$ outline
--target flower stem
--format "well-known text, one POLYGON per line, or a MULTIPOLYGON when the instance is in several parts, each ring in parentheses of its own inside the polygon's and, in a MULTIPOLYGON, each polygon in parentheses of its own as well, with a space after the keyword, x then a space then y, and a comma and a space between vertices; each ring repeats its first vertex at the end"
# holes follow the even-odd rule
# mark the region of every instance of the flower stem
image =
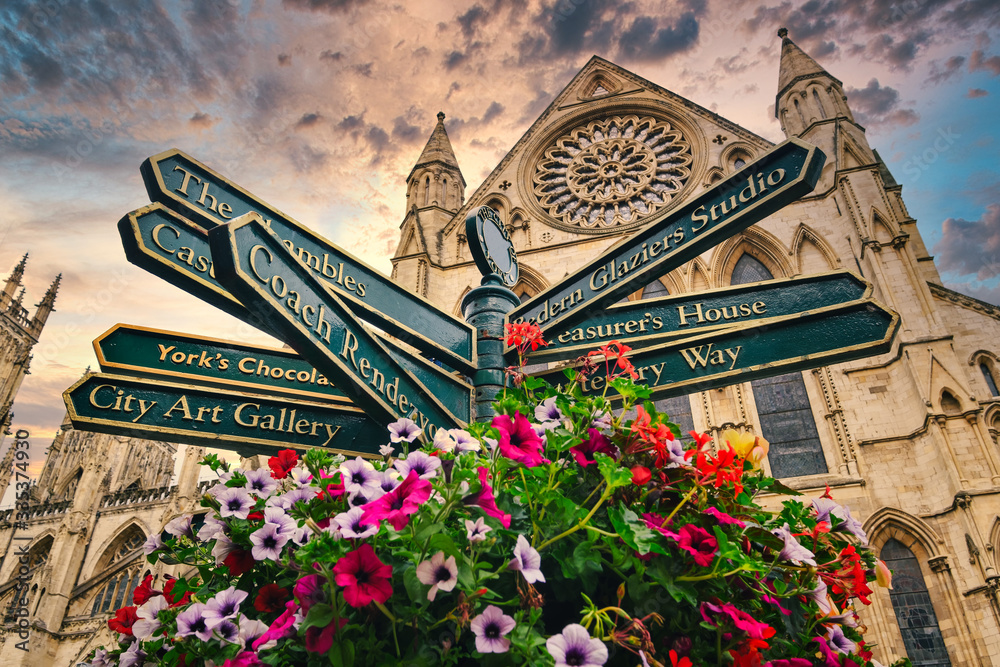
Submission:
POLYGON ((553 543, 576 532, 587 525, 589 521, 605 501, 611 496, 612 488, 607 488, 596 503, 587 516, 576 525, 568 529, 562 533, 554 537, 547 540, 537 547, 540 550, 553 543))

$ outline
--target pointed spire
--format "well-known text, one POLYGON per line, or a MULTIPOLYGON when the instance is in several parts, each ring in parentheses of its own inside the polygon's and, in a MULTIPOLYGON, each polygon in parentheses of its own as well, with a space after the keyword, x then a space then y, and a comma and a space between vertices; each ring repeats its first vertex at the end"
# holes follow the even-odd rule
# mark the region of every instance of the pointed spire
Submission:
POLYGON ((62 274, 60 273, 55 278, 51 284, 42 300, 36 307, 46 306, 51 308, 54 304, 61 282, 62 274))
POLYGON ((19 305, 23 302, 24 296, 25 296, 26 288, 22 286, 20 291, 15 299, 15 303, 19 305))
POLYGON ((439 111, 437 115, 437 123, 428 140, 421 154, 407 178, 407 181, 419 167, 434 163, 442 164, 456 171, 461 180, 464 186, 465 182, 444 125, 445 114, 439 111))
POLYGON ((778 30, 778 35, 782 40, 777 98, 781 97, 794 83, 805 78, 811 78, 819 76, 825 76, 840 84, 839 80, 832 76, 812 58, 803 51, 789 38, 787 29, 783 27, 778 30))
POLYGON ((54 305, 63 274, 59 273, 51 284, 41 302, 36 305, 36 310, 32 322, 32 330, 36 336, 40 335, 41 331, 45 324, 49 315, 54 309, 54 305))
POLYGON ((4 291, 8 298, 12 297, 17 286, 19 286, 24 274, 27 260, 28 258, 28 253, 25 254, 8 277, 4 291))

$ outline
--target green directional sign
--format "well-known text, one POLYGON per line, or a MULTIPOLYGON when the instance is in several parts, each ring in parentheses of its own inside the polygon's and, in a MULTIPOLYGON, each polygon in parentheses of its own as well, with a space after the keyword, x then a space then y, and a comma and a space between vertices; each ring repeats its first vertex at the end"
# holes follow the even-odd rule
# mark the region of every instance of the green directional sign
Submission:
POLYGON ((796 138, 791 138, 693 200, 633 234, 625 241, 589 263, 559 283, 517 307, 509 315, 509 321, 529 321, 564 332, 591 313, 608 307, 654 278, 665 274, 811 191, 819 178, 826 157, 819 149, 796 138))
POLYGON ((266 223, 315 276, 333 288, 354 314, 454 368, 472 373, 476 366, 475 329, 400 286, 334 244, 177 149, 153 156, 142 164, 141 173, 150 197, 188 218, 206 231, 249 212, 259 213, 266 223))
POLYGON ((302 356, 334 381, 358 405, 376 420, 386 424, 401 417, 410 417, 423 429, 425 437, 432 438, 437 429, 458 427, 464 421, 448 410, 428 388, 422 373, 413 374, 394 359, 385 346, 358 322, 335 293, 311 271, 254 212, 237 221, 213 229, 210 236, 217 277, 241 302, 262 319, 302 356))
MULTIPOLYGON (((270 329, 267 323, 247 309, 217 280, 206 233, 179 215, 159 204, 153 204, 132 212, 121 219, 118 226, 128 260, 231 315, 281 339, 281 334, 270 329)), ((413 354, 388 338, 379 336, 380 340, 387 347, 394 358, 412 372, 419 372, 427 385, 457 417, 466 422, 471 420, 470 406, 471 386, 455 377, 444 369, 413 354)), ((288 387, 286 383, 276 381, 278 387, 288 387)), ((151 361, 144 368, 156 367, 151 361)), ((155 348, 149 348, 148 354, 152 354, 155 348)))
MULTIPOLYGON (((899 325, 899 316, 868 298, 852 302, 729 328, 638 350, 628 355, 639 375, 637 382, 650 385, 654 399, 671 397, 795 371, 872 356, 890 351, 893 337, 899 325)), ((606 390, 607 376, 604 364, 599 364, 597 370, 580 384, 586 394, 601 394, 606 390)), ((550 370, 537 375, 556 383, 565 383, 561 370, 550 370)))
POLYGON ((385 427, 371 420, 357 407, 346 405, 323 405, 236 392, 200 385, 180 384, 107 374, 88 373, 63 393, 72 425, 83 430, 234 450, 242 456, 274 454, 282 448, 321 448, 349 455, 378 456, 378 448, 389 440, 385 427))
MULTIPOLYGON (((615 339, 635 349, 693 335, 862 299, 870 295, 871 285, 846 269, 826 273, 753 283, 688 294, 617 304, 607 309, 587 313, 586 319, 563 331, 543 326, 543 336, 549 345, 531 353, 531 362, 571 360, 615 339)), ((516 362, 516 351, 508 357, 511 363, 516 362)))

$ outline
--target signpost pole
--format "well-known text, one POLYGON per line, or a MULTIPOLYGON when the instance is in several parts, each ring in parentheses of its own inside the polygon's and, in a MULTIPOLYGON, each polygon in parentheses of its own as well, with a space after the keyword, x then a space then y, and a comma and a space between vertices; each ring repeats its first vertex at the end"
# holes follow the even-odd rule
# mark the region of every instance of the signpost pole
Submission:
POLYGON ((464 297, 461 306, 465 320, 476 329, 478 368, 472 379, 475 390, 475 420, 488 421, 493 417, 492 404, 505 385, 505 363, 504 359, 505 335, 504 327, 506 315, 520 302, 515 293, 503 285, 502 280, 494 273, 483 277, 481 285, 473 289, 464 297))

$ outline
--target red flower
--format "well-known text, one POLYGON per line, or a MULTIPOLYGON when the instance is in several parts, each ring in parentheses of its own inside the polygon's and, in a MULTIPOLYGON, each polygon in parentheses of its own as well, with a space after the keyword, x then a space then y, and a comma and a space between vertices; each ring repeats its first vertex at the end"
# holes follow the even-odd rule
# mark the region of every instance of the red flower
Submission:
POLYGON ((392 568, 380 561, 370 544, 366 543, 339 559, 333 568, 336 584, 344 587, 344 599, 353 607, 362 607, 374 600, 379 603, 385 603, 392 594, 390 583, 392 568))
MULTIPOLYGON (((332 647, 334 637, 336 633, 337 629, 332 619, 329 624, 322 628, 314 626, 308 628, 306 632, 305 643, 305 647, 308 652, 324 654, 332 647)), ((339 625, 341 628, 348 623, 346 618, 341 618, 339 625)))
POLYGON ((596 350, 588 353, 588 358, 595 356, 602 356, 605 361, 606 374, 608 382, 622 375, 629 374, 633 380, 638 379, 639 376, 632 363, 627 357, 627 353, 633 351, 629 346, 623 345, 616 340, 613 340, 596 350), (612 360, 616 362, 613 370, 611 364, 612 360))
POLYGON ((133 603, 136 605, 142 605, 152 597, 159 594, 161 592, 152 590, 153 575, 147 575, 144 579, 133 591, 133 603))
POLYGON ((633 473, 632 480, 633 484, 640 486, 645 486, 651 479, 651 473, 649 469, 643 466, 638 465, 631 468, 631 472, 633 473))
POLYGON ((743 472, 742 465, 742 460, 737 457, 735 451, 729 446, 719 452, 717 457, 713 458, 709 452, 699 451, 696 458, 696 466, 703 476, 702 483, 710 481, 714 475, 715 481, 715 487, 719 488, 729 481, 734 485, 734 494, 739 495, 743 489, 741 482, 743 472))
POLYGON ((541 455, 542 443, 541 439, 531 426, 527 418, 516 411, 514 418, 504 415, 495 416, 492 421, 492 426, 498 429, 499 435, 498 446, 502 454, 511 460, 523 463, 527 467, 533 467, 545 462, 541 455))
POLYGON ((594 454, 598 453, 604 453, 616 459, 618 453, 617 450, 605 436, 597 429, 591 428, 588 431, 588 439, 573 447, 569 450, 580 465, 585 467, 595 462, 594 454))
POLYGON ((749 639, 762 640, 770 639, 776 633, 775 629, 766 623, 757 621, 747 613, 737 608, 731 602, 718 605, 708 602, 702 602, 700 608, 701 615, 706 622, 714 626, 718 627, 720 620, 728 620, 735 628, 746 633, 749 639), (715 616, 711 618, 707 612, 711 612, 715 616))
POLYGON ((133 636, 132 626, 138 619, 135 606, 127 606, 116 611, 115 616, 108 620, 108 627, 113 631, 130 636, 133 636))
POLYGON ((290 592, 274 583, 267 583, 259 591, 254 601, 254 608, 263 613, 276 612, 284 608, 285 601, 291 597, 290 592))
POLYGON ((718 541, 702 528, 689 524, 680 528, 678 542, 680 548, 692 554, 696 564, 706 568, 711 563, 718 548, 718 541))
POLYGON ((364 505, 364 511, 360 519, 360 524, 365 525, 377 524, 382 520, 387 520, 398 532, 409 524, 409 516, 416 512, 423 503, 430 497, 432 486, 428 480, 420 479, 418 470, 410 470, 407 478, 394 489, 377 499, 364 505))
POLYGON ((176 579, 170 579, 165 583, 163 593, 170 604, 170 607, 175 607, 187 604, 190 600, 192 593, 191 591, 187 591, 181 596, 179 598, 173 595, 173 589, 177 581, 176 579))
POLYGON ((688 433, 695 441, 698 445, 697 449, 700 449, 712 439, 710 435, 706 433, 700 434, 696 431, 693 430, 688 433))
POLYGON ((250 570, 254 566, 255 561, 250 550, 236 548, 222 561, 229 569, 231 576, 239 576, 250 570))
POLYGON ((691 661, 688 657, 678 657, 678 653, 674 650, 670 650, 669 655, 671 662, 671 667, 692 667, 693 663, 691 661))
POLYGON ((480 507, 487 515, 498 519, 505 529, 509 529, 512 518, 510 514, 503 513, 497 506, 493 490, 488 481, 488 471, 486 467, 481 466, 477 468, 481 486, 480 491, 468 495, 463 498, 463 504, 480 507))
POLYGON ((512 347, 516 347, 522 357, 527 351, 527 349, 530 345, 531 351, 535 351, 541 346, 546 346, 549 344, 543 340, 541 329, 538 325, 524 322, 520 323, 510 323, 506 325, 506 345, 512 347))
POLYGON ((294 450, 288 449, 278 451, 278 456, 273 456, 269 458, 268 462, 271 469, 272 478, 279 479, 287 478, 288 472, 298 464, 298 455, 294 450))
POLYGON ((257 521, 261 520, 265 517, 262 512, 249 512, 247 518, 249 520, 257 520, 257 521))

